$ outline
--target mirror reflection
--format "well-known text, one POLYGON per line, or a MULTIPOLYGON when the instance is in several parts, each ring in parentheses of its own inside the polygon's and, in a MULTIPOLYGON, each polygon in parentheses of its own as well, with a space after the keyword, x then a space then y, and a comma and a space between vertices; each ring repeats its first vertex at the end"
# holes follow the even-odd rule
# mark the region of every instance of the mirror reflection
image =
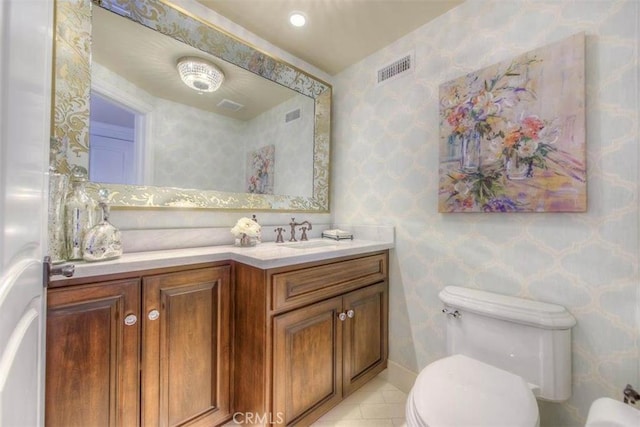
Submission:
MULTIPOLYGON (((87 188, 96 194, 99 188, 108 188, 110 206, 133 208, 186 208, 329 212, 329 177, 332 89, 330 85, 287 63, 271 56, 195 17, 179 10, 161 0, 79 0, 72 3, 64 1, 56 2, 55 85, 53 109, 54 124, 50 150, 50 167, 66 175, 76 168, 90 169, 90 98, 114 103, 133 115, 134 127, 124 135, 145 143, 133 145, 128 160, 118 160, 123 154, 104 153, 110 146, 92 160, 95 173, 121 168, 124 178, 141 184, 91 183, 87 188), (161 65, 171 80, 164 80, 161 86, 177 85, 183 93, 194 94, 177 77, 176 61, 183 56, 197 56, 214 64, 229 77, 215 94, 224 94, 223 106, 244 105, 234 113, 246 114, 263 103, 273 103, 252 118, 232 117, 244 122, 266 116, 265 112, 292 100, 290 92, 278 101, 278 92, 284 87, 306 97, 295 110, 282 107, 288 125, 305 123, 304 129, 312 128, 313 142, 305 142, 298 134, 289 147, 279 147, 281 124, 257 130, 250 141, 236 141, 233 154, 238 147, 245 159, 232 172, 243 169, 242 192, 191 188, 196 186, 167 180, 165 186, 152 181, 159 172, 188 171, 187 175, 197 174, 191 164, 156 167, 156 150, 152 150, 160 124, 174 131, 183 121, 176 121, 175 111, 167 106, 168 116, 160 116, 155 100, 160 99, 168 104, 182 101, 153 93, 145 84, 163 76, 161 65), (143 27, 167 36, 156 39, 139 54, 169 50, 165 43, 179 43, 181 51, 170 58, 146 57, 142 77, 134 78, 100 57, 100 49, 92 53, 92 46, 105 41, 106 58, 134 52, 133 43, 137 36, 118 37, 125 31, 113 22, 103 26, 103 37, 92 33, 92 16, 106 13, 120 23, 143 27), (229 63, 248 71, 235 77, 229 63), (297 150, 312 152, 312 156, 294 157, 297 150), (285 184, 302 184, 301 189, 281 188, 285 184), (99 165, 94 162, 109 154, 111 158, 99 165), (250 85, 275 82, 262 88, 250 85), (245 191, 271 192, 275 194, 258 194, 245 191), (311 176, 311 191, 307 191, 309 179, 306 174, 311 176), (123 169, 132 162, 135 169, 123 169), (247 174, 250 165, 255 173, 247 174)), ((196 110, 186 114, 198 125, 209 119, 197 115, 211 108, 210 98, 203 94, 195 97, 199 105, 183 104, 196 110)), ((183 133, 193 129, 183 127, 169 137, 170 158, 189 150, 179 140, 183 133)), ((202 125, 197 136, 198 141, 214 141, 218 136, 203 132, 211 127, 202 125)), ((206 172, 208 183, 215 171, 224 170, 226 162, 211 164, 206 172)), ((137 58, 125 57, 121 65, 126 70, 137 58)), ((105 131, 94 123, 93 132, 105 138, 105 131)), ((96 180, 114 180, 103 175, 96 180)), ((208 145, 205 152, 214 150, 208 145)), ((218 111, 217 116, 228 115, 218 111)), ((109 124, 106 118, 98 120, 109 124)))
POLYGON ((214 190, 228 192, 285 195, 311 197, 313 193, 314 100, 308 97, 106 10, 94 6, 92 21, 92 50, 89 172, 92 182, 214 190), (194 56, 213 63, 225 75, 221 87, 215 92, 196 91, 181 82, 177 69, 177 61, 184 56, 194 56))

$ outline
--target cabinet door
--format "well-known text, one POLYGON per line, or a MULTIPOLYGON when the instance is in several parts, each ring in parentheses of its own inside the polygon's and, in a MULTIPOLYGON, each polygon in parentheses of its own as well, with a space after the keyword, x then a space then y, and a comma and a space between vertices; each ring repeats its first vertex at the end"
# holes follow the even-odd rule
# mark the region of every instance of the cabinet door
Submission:
POLYGON ((349 394, 383 370, 386 366, 388 346, 387 341, 388 326, 387 319, 387 299, 386 282, 381 282, 353 292, 344 296, 344 310, 348 317, 344 324, 343 348, 344 360, 343 392, 345 396, 349 394))
POLYGON ((142 355, 142 415, 143 425, 149 427, 195 425, 212 426, 220 423, 231 415, 231 332, 231 309, 230 266, 223 266, 143 277, 143 313, 144 317, 142 355))
POLYGON ((92 285, 53 289, 49 291, 47 301, 46 390, 46 426, 51 427, 68 427, 139 426, 139 352, 139 322, 133 322, 134 317, 129 317, 125 326, 125 317, 139 314, 139 279, 132 279, 92 285))
POLYGON ((282 424, 295 424, 306 416, 305 423, 313 420, 338 403, 342 398, 342 321, 337 317, 342 311, 342 299, 338 297, 321 302, 274 317, 274 335, 273 410, 267 422, 282 424))

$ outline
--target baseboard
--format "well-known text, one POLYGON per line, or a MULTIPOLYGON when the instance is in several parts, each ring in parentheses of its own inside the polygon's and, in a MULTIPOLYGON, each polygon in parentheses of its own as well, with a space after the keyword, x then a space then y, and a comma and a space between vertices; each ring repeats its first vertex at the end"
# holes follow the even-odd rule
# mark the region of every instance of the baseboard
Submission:
POLYGON ((402 366, 388 359, 387 364, 387 369, 379 375, 385 379, 385 380, 403 392, 408 394, 416 380, 418 374, 413 372, 402 366))

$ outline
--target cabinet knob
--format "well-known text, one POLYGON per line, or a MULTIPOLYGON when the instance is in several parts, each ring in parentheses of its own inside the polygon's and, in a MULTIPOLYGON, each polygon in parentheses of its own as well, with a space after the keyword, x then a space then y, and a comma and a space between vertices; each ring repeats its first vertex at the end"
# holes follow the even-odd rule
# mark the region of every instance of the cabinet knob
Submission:
POLYGON ((154 309, 148 312, 148 319, 154 321, 152 320, 157 320, 160 316, 160 314, 158 310, 154 309))
POLYGON ((353 309, 349 309, 351 310, 348 310, 346 314, 348 318, 353 318, 355 314, 355 313, 353 309))
POLYGON ((137 322, 137 316, 134 314, 128 314, 124 319, 124 324, 128 326, 131 326, 136 324, 137 322))
POLYGON ((340 321, 345 321, 347 317, 347 315, 343 312, 342 312, 338 314, 338 317, 340 321))

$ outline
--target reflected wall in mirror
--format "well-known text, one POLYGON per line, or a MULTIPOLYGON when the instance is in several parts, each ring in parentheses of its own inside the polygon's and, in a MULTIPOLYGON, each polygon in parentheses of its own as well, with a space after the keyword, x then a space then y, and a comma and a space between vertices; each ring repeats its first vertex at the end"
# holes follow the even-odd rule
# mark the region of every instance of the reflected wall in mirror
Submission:
POLYGON ((245 44, 159 1, 103 1, 91 9, 85 0, 60 0, 57 7, 55 137, 52 143, 53 165, 63 172, 75 166, 88 168, 95 188, 105 186, 110 189, 112 206, 166 206, 247 209, 268 209, 328 212, 328 175, 331 87, 283 62, 277 61, 245 44), (181 83, 176 70, 177 59, 183 56, 197 56, 212 62, 224 72, 225 80, 218 92, 199 94, 181 83), (77 40, 86 40, 89 29, 93 32, 92 52, 77 40), (142 59, 148 69, 134 64, 134 58, 142 59), (236 112, 223 106, 244 105, 236 112), (78 25, 92 18, 94 24, 78 25), (116 118, 116 113, 125 117, 124 122, 116 118), (134 47, 132 40, 144 43, 134 47))

